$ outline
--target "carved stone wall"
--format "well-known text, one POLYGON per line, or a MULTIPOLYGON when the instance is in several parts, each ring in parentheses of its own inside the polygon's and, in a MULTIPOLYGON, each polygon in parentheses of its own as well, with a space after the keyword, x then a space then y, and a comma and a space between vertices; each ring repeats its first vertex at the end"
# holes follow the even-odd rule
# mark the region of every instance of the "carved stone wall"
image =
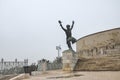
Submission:
POLYGON ((77 51, 76 49, 76 51, 78 56, 78 60, 75 67, 75 70, 91 71, 96 70, 94 71, 101 70, 114 71, 112 70, 116 71, 120 71, 120 28, 116 28, 114 29, 108 30, 92 34, 81 38, 77 41, 76 46, 77 51))
POLYGON ((81 38, 77 41, 76 46, 76 50, 78 54, 79 59, 80 57, 84 57, 89 58, 94 57, 107 56, 107 54, 108 54, 112 51, 114 51, 118 53, 120 53, 120 28, 116 28, 114 29, 108 30, 92 34, 81 38))

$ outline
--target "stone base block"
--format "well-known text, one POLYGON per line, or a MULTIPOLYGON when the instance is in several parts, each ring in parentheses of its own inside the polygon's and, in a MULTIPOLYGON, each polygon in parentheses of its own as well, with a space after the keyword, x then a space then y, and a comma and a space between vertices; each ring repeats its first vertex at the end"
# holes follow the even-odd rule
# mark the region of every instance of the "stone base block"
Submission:
POLYGON ((76 63, 78 59, 77 60, 77 56, 76 52, 70 49, 68 50, 63 51, 63 57, 62 55, 63 63, 63 70, 66 71, 73 71, 76 63))

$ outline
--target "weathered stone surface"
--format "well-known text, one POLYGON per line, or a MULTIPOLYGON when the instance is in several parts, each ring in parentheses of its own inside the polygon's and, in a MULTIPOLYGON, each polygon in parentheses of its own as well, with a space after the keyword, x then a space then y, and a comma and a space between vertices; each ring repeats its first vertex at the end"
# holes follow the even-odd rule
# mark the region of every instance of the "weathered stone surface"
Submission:
POLYGON ((116 29, 112 29, 110 30, 104 31, 89 35, 79 39, 76 44, 77 53, 78 57, 78 60, 76 64, 75 70, 110 70, 108 71, 115 70, 120 70, 120 28, 114 28, 116 29))
POLYGON ((63 51, 63 57, 62 55, 63 63, 63 70, 66 71, 73 71, 76 63, 77 61, 77 56, 75 51, 68 49, 70 50, 67 50, 63 51))
POLYGON ((107 56, 105 55, 110 54, 106 52, 109 50, 118 48, 117 49, 119 50, 116 52, 119 52, 120 46, 120 28, 116 28, 114 29, 108 30, 96 33, 80 38, 76 43, 76 50, 78 54, 79 58, 82 57, 90 58, 93 57, 100 57, 98 56, 103 55, 107 56))

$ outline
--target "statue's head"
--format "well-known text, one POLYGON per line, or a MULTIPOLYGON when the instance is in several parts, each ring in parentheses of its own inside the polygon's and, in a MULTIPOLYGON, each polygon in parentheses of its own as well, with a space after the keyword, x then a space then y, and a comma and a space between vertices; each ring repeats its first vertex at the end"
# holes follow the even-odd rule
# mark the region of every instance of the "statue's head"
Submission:
POLYGON ((66 25, 66 28, 69 29, 70 29, 70 25, 66 25))

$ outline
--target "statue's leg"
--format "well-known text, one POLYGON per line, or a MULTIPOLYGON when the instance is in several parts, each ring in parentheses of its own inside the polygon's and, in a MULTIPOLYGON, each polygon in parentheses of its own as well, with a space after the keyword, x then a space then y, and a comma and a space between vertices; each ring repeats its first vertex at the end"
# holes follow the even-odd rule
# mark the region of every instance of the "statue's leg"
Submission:
POLYGON ((67 41, 68 48, 71 49, 72 49, 70 41, 67 41))
POLYGON ((71 42, 72 40, 72 44, 73 44, 77 41, 73 36, 71 42))

